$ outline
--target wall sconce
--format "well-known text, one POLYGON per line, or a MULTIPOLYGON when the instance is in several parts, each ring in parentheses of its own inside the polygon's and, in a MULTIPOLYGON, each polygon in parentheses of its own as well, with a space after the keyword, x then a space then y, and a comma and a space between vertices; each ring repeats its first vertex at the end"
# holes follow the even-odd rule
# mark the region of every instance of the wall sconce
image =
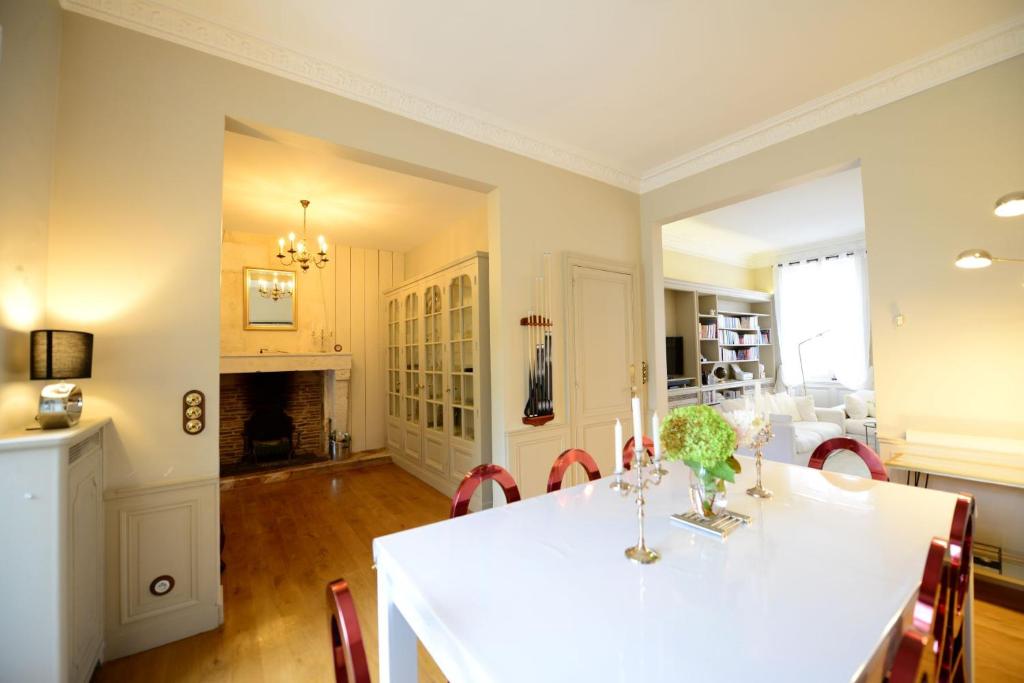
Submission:
MULTIPOLYGON (((960 253, 955 260, 955 266, 962 269, 980 269, 989 267, 995 262, 1011 262, 1024 263, 1024 259, 1014 258, 994 257, 988 251, 981 249, 970 249, 960 253)), ((994 214, 999 217, 1016 217, 1024 215, 1024 190, 1007 194, 998 199, 993 210, 994 214)))
POLYGON ((1015 217, 1024 215, 1024 191, 1008 193, 999 198, 995 204, 994 215, 1001 217, 1015 217))

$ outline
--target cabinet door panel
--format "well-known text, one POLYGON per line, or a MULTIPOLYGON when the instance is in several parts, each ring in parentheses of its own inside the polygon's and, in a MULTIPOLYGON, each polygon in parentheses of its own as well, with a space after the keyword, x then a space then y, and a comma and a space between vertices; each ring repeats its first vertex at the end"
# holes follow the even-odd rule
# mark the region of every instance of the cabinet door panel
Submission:
POLYGON ((70 589, 71 652, 72 678, 77 681, 83 679, 102 638, 102 582, 102 494, 99 474, 100 452, 94 451, 77 460, 70 469, 68 484, 69 488, 68 509, 70 536, 69 565, 70 589))

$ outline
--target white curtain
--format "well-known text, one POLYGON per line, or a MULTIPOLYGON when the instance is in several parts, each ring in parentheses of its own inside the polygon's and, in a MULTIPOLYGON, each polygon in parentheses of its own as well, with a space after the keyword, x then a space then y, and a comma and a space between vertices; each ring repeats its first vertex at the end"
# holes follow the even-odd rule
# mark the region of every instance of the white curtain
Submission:
POLYGON ((826 381, 836 379, 846 387, 857 389, 864 387, 869 378, 869 326, 865 255, 863 251, 781 265, 775 268, 775 292, 782 375, 783 382, 791 387, 799 385, 804 381, 826 381), (802 345, 803 373, 801 377, 798 343, 810 339, 802 345))

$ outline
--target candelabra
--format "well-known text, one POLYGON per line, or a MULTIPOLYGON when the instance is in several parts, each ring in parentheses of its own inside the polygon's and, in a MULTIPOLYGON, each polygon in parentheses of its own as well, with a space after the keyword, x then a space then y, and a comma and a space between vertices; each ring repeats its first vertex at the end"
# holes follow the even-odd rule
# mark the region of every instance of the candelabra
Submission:
POLYGON ((621 481, 621 475, 617 473, 616 480, 611 487, 620 491, 621 495, 625 496, 631 491, 636 491, 636 501, 639 531, 639 537, 636 545, 628 548, 624 551, 625 556, 629 559, 640 564, 650 564, 659 560, 660 556, 658 552, 646 546, 645 535, 645 511, 646 499, 645 490, 652 484, 656 486, 661 482, 664 473, 668 473, 660 467, 660 463, 652 463, 653 469, 650 473, 645 474, 648 456, 641 436, 639 452, 634 448, 633 468, 636 473, 636 484, 630 484, 621 481))
POLYGON ((757 434, 753 439, 751 445, 755 452, 756 483, 754 487, 747 489, 746 493, 754 498, 768 499, 773 496, 773 492, 763 487, 762 479, 762 471, 763 449, 764 445, 772 438, 772 431, 770 422, 766 421, 765 425, 757 434))

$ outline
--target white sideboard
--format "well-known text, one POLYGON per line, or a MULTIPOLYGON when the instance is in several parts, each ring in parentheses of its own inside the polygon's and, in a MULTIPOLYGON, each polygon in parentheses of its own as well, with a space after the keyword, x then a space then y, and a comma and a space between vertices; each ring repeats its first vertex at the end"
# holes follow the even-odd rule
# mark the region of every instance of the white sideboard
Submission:
POLYGON ((3 554, 0 575, 0 681, 88 681, 102 654, 104 637, 103 605, 104 567, 103 500, 103 440, 109 419, 90 419, 72 428, 48 431, 23 431, 0 438, 0 542, 3 554))

